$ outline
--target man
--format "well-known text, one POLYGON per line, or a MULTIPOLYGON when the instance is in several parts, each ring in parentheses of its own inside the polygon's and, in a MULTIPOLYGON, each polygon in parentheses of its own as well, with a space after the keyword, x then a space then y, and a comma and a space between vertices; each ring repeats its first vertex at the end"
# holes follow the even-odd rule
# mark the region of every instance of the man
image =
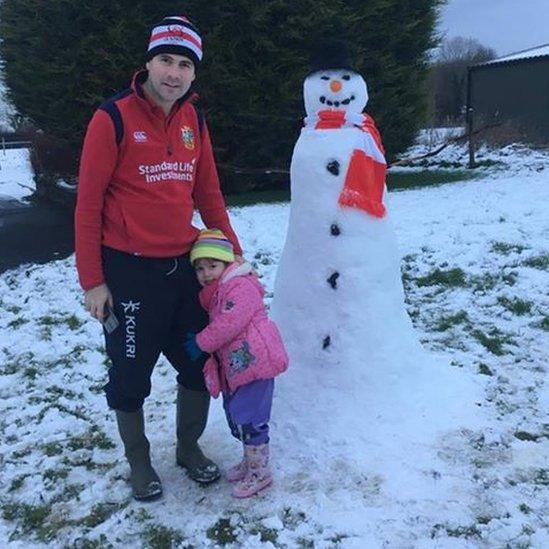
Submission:
POLYGON ((130 468, 133 497, 139 500, 155 499, 162 494, 161 482, 150 462, 148 441, 144 431, 143 404, 151 389, 150 376, 161 352, 178 371, 176 464, 186 468, 191 479, 204 484, 217 480, 220 474, 216 465, 204 456, 197 442, 206 425, 209 401, 202 374, 203 360, 190 361, 182 348, 186 332, 199 332, 207 324, 207 316, 198 303, 199 286, 188 258, 188 253, 199 231, 192 224, 193 207, 197 207, 207 228, 220 228, 231 241, 238 256, 242 253, 238 240, 230 224, 221 192, 207 127, 193 103, 192 85, 202 58, 202 46, 199 30, 184 16, 166 18, 152 29, 145 70, 136 73, 131 88, 110 99, 97 110, 88 126, 81 159, 76 217, 76 262, 81 285, 85 292, 85 306, 92 316, 103 321, 107 353, 112 363, 105 391, 108 404, 114 411, 130 468))

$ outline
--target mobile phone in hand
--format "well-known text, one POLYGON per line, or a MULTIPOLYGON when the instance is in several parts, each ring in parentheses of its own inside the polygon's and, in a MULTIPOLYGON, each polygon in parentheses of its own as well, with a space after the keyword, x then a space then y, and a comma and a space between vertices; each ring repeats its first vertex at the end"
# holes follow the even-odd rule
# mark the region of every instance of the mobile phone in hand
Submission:
POLYGON ((106 305, 104 310, 105 314, 102 321, 101 321, 107 333, 110 334, 119 326, 119 322, 110 306, 106 305))

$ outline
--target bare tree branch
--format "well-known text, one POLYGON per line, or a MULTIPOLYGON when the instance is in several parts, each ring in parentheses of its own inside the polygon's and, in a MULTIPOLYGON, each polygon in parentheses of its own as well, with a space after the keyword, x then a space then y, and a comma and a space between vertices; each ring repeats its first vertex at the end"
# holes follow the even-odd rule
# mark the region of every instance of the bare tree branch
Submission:
MULTIPOLYGON (((412 162, 437 155, 451 144, 465 141, 469 138, 469 134, 467 132, 461 135, 452 137, 447 140, 438 148, 425 154, 414 157, 399 160, 392 163, 389 167, 400 166, 408 164, 412 162)), ((471 137, 492 128, 501 126, 502 122, 493 124, 486 125, 472 132, 471 137)))

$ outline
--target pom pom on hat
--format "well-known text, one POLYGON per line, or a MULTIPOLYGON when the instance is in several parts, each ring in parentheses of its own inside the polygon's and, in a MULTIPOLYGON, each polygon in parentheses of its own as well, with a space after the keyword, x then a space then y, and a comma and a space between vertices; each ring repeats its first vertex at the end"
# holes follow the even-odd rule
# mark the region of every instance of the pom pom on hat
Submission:
POLYGON ((233 246, 220 229, 203 229, 200 233, 191 250, 190 255, 190 260, 192 264, 199 259, 214 259, 229 263, 231 263, 235 260, 233 246))
POLYGON ((203 52, 202 47, 202 39, 196 26, 185 16, 167 16, 159 23, 153 27, 148 48, 147 57, 148 60, 161 53, 168 53, 186 56, 192 60, 197 69, 202 59, 203 52))

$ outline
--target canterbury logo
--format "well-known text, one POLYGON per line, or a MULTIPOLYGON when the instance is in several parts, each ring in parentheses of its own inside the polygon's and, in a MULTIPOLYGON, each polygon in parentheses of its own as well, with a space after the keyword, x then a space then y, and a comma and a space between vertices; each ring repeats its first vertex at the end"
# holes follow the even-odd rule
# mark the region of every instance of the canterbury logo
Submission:
POLYGON ((147 140, 147 136, 145 132, 143 131, 134 131, 133 135, 135 143, 136 142, 146 142, 147 140))

